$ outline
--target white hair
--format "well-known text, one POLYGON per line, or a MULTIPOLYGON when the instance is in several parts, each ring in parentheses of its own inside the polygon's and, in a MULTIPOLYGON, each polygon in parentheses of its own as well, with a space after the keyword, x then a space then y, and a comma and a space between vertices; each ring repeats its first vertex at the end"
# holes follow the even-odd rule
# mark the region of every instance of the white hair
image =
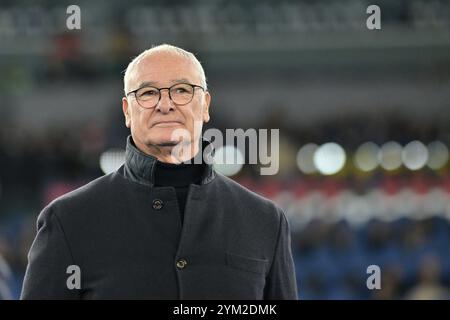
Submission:
POLYGON ((187 58, 195 65, 198 70, 200 77, 201 85, 207 90, 207 85, 206 78, 204 70, 199 60, 195 56, 194 54, 181 48, 172 45, 166 44, 161 44, 153 47, 144 51, 133 59, 129 64, 126 69, 124 75, 124 89, 125 95, 128 91, 127 85, 130 79, 132 71, 139 62, 150 54, 163 52, 164 53, 169 53, 178 55, 187 58))

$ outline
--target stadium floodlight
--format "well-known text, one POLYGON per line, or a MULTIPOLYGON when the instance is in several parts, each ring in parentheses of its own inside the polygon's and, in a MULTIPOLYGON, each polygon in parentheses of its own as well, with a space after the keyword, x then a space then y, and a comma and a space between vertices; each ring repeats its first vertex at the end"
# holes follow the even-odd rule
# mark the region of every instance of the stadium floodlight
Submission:
POLYGON ((306 174, 311 174, 316 172, 317 170, 314 163, 314 154, 318 147, 315 143, 309 143, 300 148, 297 154, 296 161, 297 165, 300 170, 301 171, 306 174))
POLYGON ((402 163, 402 146, 398 143, 394 141, 390 141, 384 144, 383 144, 380 150, 379 155, 379 161, 381 166, 386 170, 395 170, 401 167, 402 163))
POLYGON ((378 156, 380 149, 374 142, 366 142, 359 146, 355 154, 354 159, 355 166, 360 170, 366 172, 374 170, 379 165, 379 161, 378 156))
POLYGON ((428 158, 428 151, 426 147, 422 142, 416 140, 410 142, 403 148, 402 155, 402 160, 405 166, 406 167, 411 170, 418 170, 422 168, 426 165, 428 158))
POLYGON ((242 169, 244 162, 244 157, 241 151, 237 148, 231 145, 225 145, 227 146, 222 146, 217 149, 214 154, 214 169, 226 176, 231 176, 235 175, 242 169))
POLYGON ((449 151, 446 145, 440 141, 435 141, 428 144, 428 152, 429 156, 428 159, 428 164, 427 162, 428 167, 434 170, 438 170, 445 166, 447 163, 449 159, 449 151))
POLYGON ((99 161, 101 170, 106 174, 112 173, 113 172, 117 170, 125 161, 125 151, 121 149, 109 149, 101 154, 100 159, 99 161))
POLYGON ((340 171, 344 167, 346 159, 346 155, 344 149, 338 144, 333 142, 329 142, 322 145, 318 148, 314 154, 314 163, 319 172, 325 175, 332 175, 340 171))

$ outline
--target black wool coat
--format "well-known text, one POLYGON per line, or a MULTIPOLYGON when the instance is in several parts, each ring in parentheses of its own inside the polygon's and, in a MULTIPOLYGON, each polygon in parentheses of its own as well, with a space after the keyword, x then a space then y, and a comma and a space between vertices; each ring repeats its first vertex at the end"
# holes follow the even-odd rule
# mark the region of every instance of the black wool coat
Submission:
POLYGON ((116 171, 101 177, 76 190, 62 196, 52 202, 42 210, 37 220, 37 234, 28 255, 28 264, 21 294, 21 299, 297 299, 297 287, 291 250, 289 226, 283 211, 272 202, 252 192, 230 179, 214 171, 212 165, 207 165, 200 185, 190 184, 183 223, 181 224, 175 189, 171 187, 154 187, 152 181, 156 159, 138 150, 129 136, 127 141, 125 163, 116 171), (79 276, 81 286, 73 288, 73 275, 79 276), (79 273, 75 273, 69 266, 77 266, 79 273))

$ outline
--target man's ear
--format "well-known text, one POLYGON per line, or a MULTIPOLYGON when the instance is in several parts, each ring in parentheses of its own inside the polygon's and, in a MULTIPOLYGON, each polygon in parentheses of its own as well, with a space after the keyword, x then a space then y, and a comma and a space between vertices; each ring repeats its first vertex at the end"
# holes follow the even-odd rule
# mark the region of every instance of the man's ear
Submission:
POLYGON ((127 128, 130 128, 131 124, 131 117, 130 113, 131 111, 129 108, 129 106, 128 101, 126 97, 123 97, 122 100, 122 108, 125 118, 125 124, 127 128))
POLYGON ((204 124, 205 123, 209 122, 210 118, 209 112, 209 108, 211 100, 211 96, 209 92, 207 90, 205 93, 205 103, 203 111, 203 116, 202 114, 203 120, 204 124))

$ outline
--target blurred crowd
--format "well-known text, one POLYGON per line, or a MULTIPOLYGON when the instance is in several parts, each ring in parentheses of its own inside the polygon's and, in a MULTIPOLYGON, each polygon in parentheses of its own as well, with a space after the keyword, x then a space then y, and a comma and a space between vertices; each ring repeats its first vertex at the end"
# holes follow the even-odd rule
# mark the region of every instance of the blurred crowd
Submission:
POLYGON ((294 233, 293 238, 294 255, 300 298, 309 299, 450 299, 450 257, 448 247, 450 239, 450 225, 448 219, 434 217, 421 220, 403 218, 393 222, 386 222, 374 219, 367 224, 358 228, 352 228, 346 222, 330 223, 315 220, 309 223, 302 232, 294 233), (371 274, 367 269, 371 265, 379 266, 381 278, 380 288, 369 290, 367 286, 367 280, 371 274))

